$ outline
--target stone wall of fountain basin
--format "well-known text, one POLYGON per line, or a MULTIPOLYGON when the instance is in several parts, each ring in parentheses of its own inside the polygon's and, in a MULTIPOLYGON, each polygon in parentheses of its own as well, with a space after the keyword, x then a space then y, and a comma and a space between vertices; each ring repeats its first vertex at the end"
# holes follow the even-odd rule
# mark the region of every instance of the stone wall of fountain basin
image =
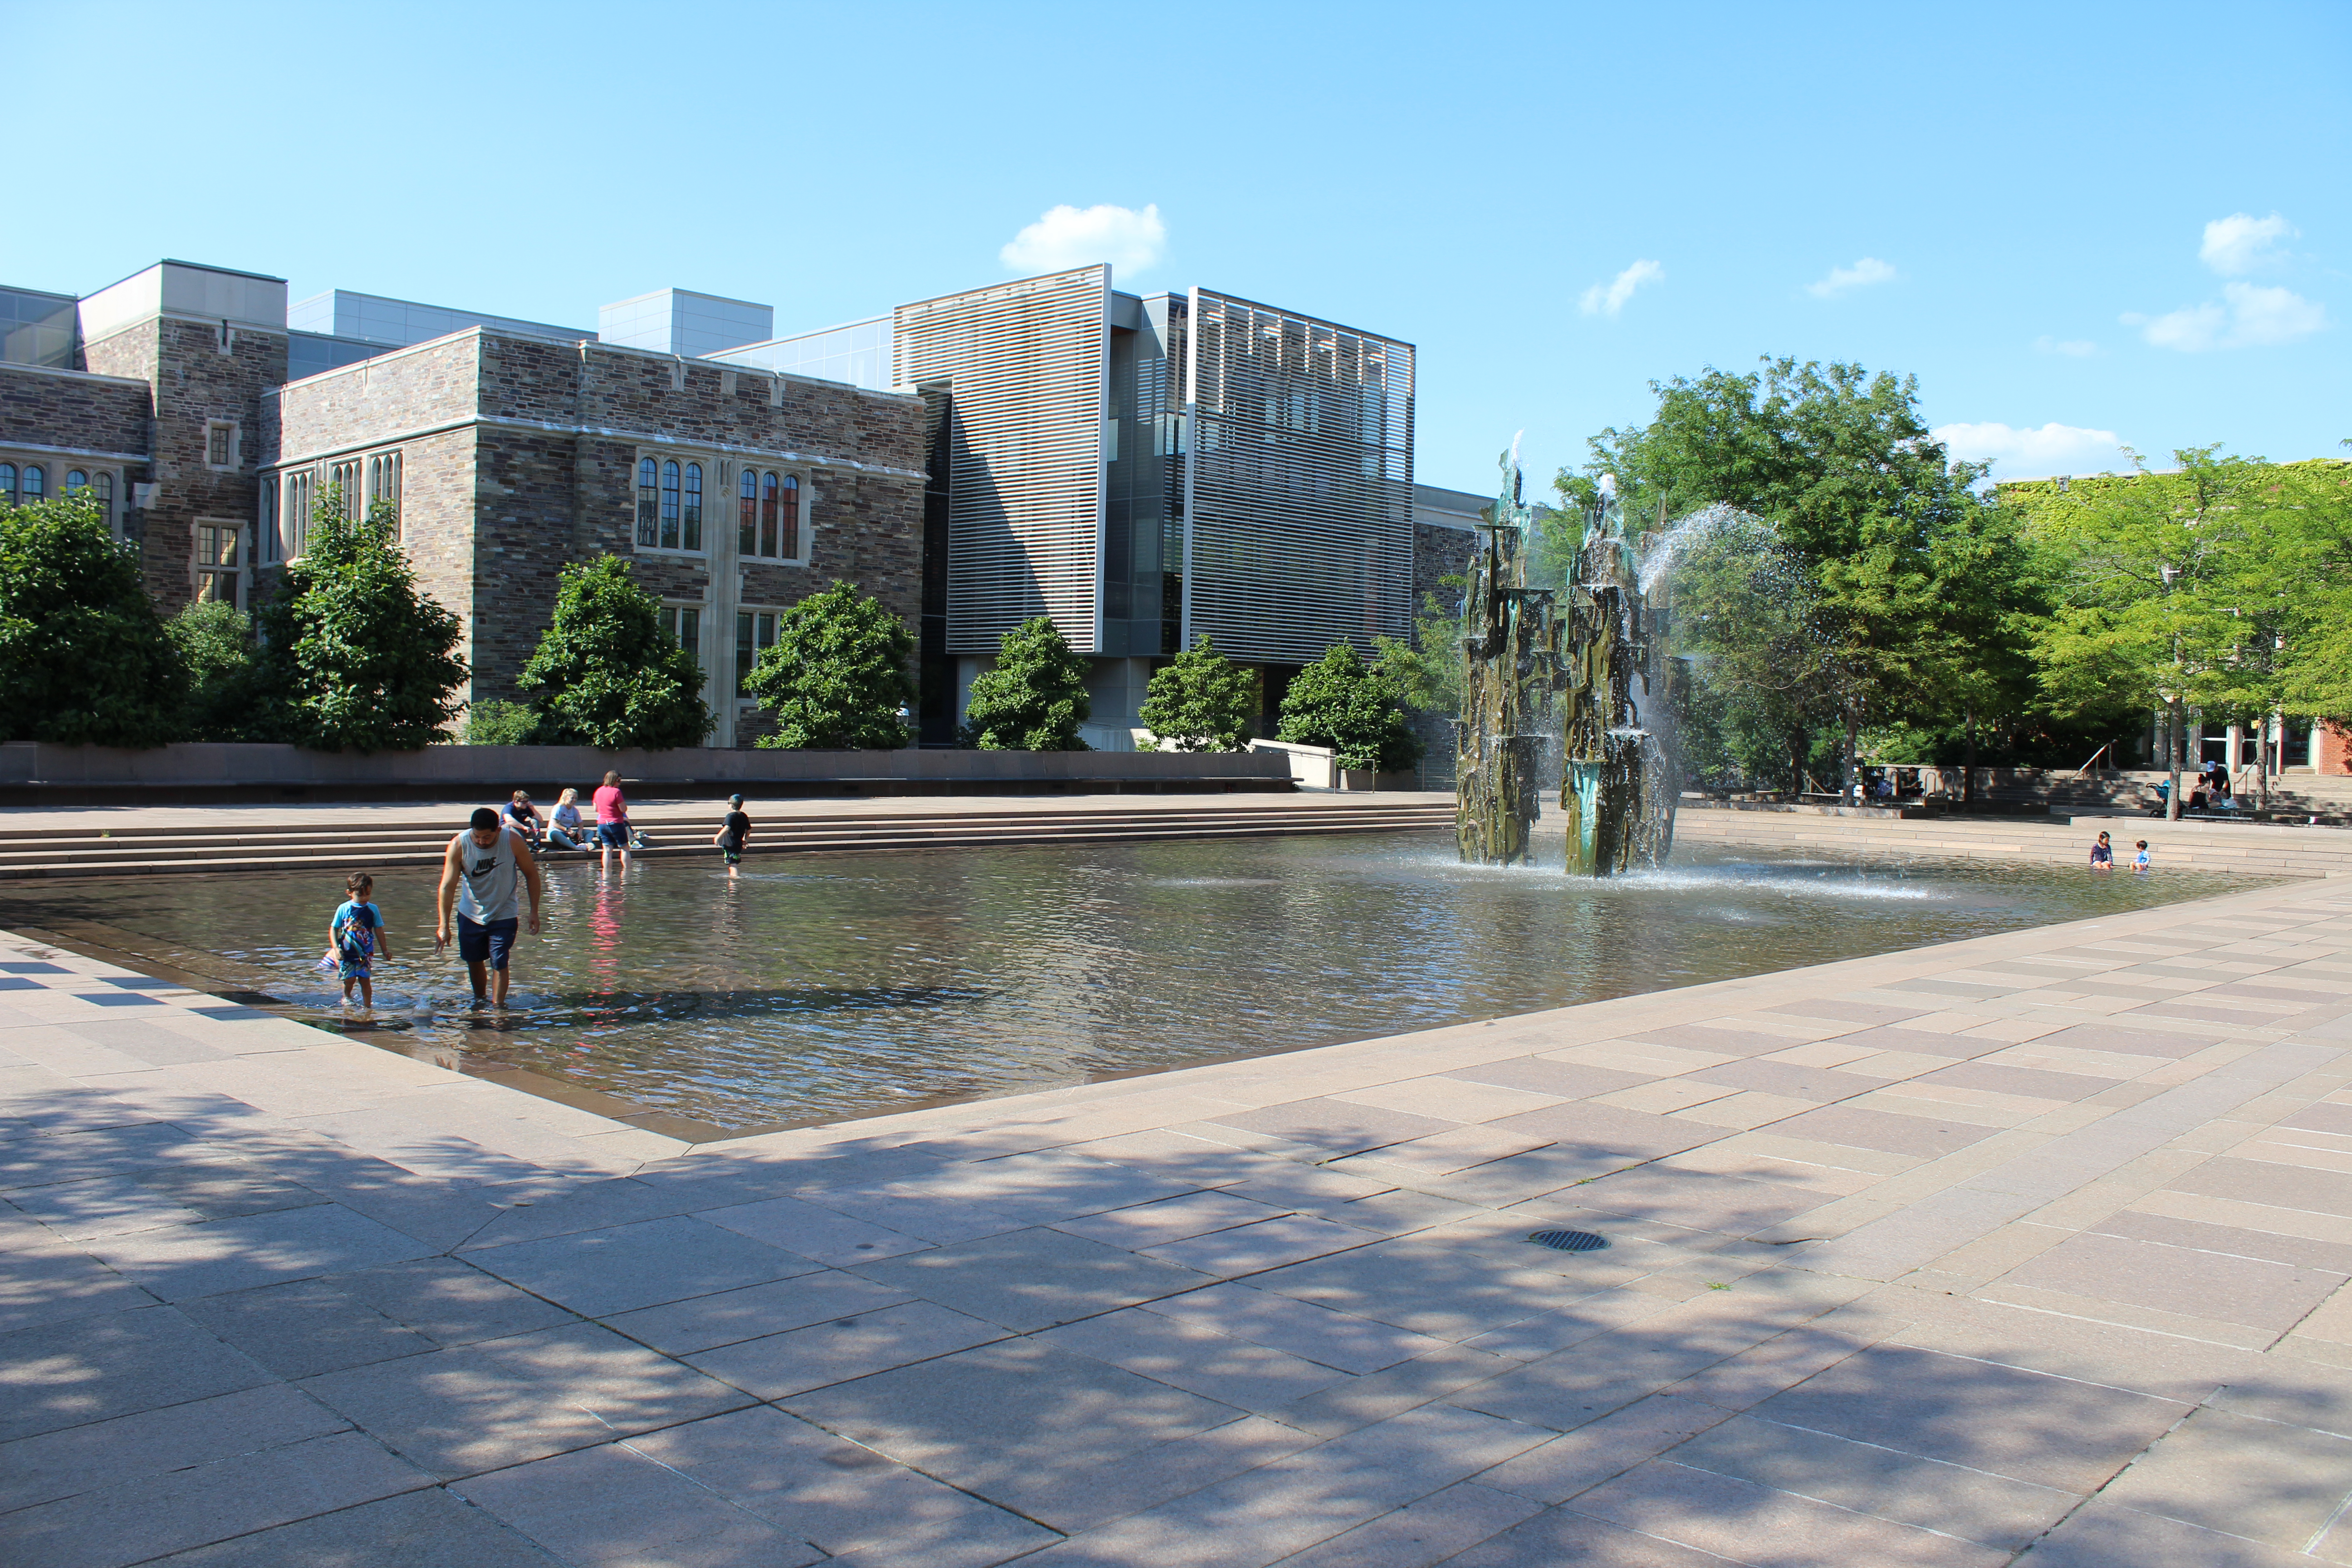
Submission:
POLYGON ((1289 759, 1281 753, 1040 752, 926 750, 849 752, 685 748, 663 752, 607 752, 583 747, 446 745, 398 753, 320 752, 278 744, 184 743, 143 751, 17 742, 0 745, 0 805, 84 805, 285 800, 388 800, 501 796, 520 787, 548 802, 562 786, 591 788, 611 769, 637 795, 722 795, 741 786, 808 795, 920 795, 1156 792, 1287 791, 1295 788, 1289 759))

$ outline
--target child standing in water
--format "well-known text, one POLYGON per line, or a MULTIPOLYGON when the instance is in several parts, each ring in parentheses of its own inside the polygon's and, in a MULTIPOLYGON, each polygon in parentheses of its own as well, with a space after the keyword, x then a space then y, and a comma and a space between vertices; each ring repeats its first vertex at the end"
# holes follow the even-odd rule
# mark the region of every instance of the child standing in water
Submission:
POLYGON ((723 819, 721 830, 714 837, 714 844, 721 850, 730 877, 737 877, 741 854, 747 844, 753 825, 743 810, 744 795, 738 794, 730 796, 730 810, 723 819))
POLYGON ((373 962, 377 953, 391 957, 380 910, 371 900, 373 879, 364 872, 354 871, 346 878, 347 899, 335 911, 331 923, 331 947, 335 956, 346 1006, 356 985, 364 1007, 373 1007, 372 983, 373 962))

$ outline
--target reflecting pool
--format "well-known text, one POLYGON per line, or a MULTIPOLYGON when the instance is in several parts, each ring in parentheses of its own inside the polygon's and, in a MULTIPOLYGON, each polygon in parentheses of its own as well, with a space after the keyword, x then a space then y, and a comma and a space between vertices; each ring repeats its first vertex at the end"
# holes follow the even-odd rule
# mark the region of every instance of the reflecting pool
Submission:
MULTIPOLYGON (((737 1128, 857 1114, 1223 1057, 1373 1037, 2034 926, 2263 885, 2225 873, 2093 874, 2084 868, 1953 861, 1862 864, 1678 847, 1671 869, 1599 881, 1460 864, 1445 834, 1407 834, 926 851, 908 855, 757 856, 731 880, 712 863, 649 862, 607 875, 583 861, 551 866, 544 937, 518 944, 511 1010, 476 1014, 456 956, 432 953, 432 868, 387 869, 375 885, 397 957, 379 967, 373 1038, 439 1059, 518 1066, 651 1109, 737 1128)), ((317 970, 341 876, 274 874, 0 886, 0 925, 40 928, 136 954, 222 987, 262 992, 322 1022, 340 1015, 338 983, 317 970)))

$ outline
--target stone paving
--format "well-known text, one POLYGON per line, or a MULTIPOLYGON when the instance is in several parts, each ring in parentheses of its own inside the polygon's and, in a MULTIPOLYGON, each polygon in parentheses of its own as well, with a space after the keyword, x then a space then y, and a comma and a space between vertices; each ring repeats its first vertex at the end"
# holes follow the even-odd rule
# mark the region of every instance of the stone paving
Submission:
POLYGON ((1490 1568, 2030 1564, 2030 1568, 2258 1568, 2352 1559, 2352 881, 2335 879, 1495 1022, 694 1148, 0 933, 0 1560, 18 1568, 153 1563, 263 1568, 971 1564, 1490 1568), (1526 1239, 1545 1229, 1597 1234, 1599 1250, 1555 1251, 1526 1239))

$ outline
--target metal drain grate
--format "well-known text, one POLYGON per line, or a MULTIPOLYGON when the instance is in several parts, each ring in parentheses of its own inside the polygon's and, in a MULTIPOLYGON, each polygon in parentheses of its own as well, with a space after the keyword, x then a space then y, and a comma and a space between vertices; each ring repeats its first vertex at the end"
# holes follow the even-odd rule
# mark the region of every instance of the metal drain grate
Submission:
POLYGON ((1570 1230, 1548 1230, 1530 1233, 1527 1238, 1530 1242, 1553 1249, 1572 1252, 1585 1252, 1605 1248, 1610 1245, 1605 1237, 1596 1233, 1570 1230))

